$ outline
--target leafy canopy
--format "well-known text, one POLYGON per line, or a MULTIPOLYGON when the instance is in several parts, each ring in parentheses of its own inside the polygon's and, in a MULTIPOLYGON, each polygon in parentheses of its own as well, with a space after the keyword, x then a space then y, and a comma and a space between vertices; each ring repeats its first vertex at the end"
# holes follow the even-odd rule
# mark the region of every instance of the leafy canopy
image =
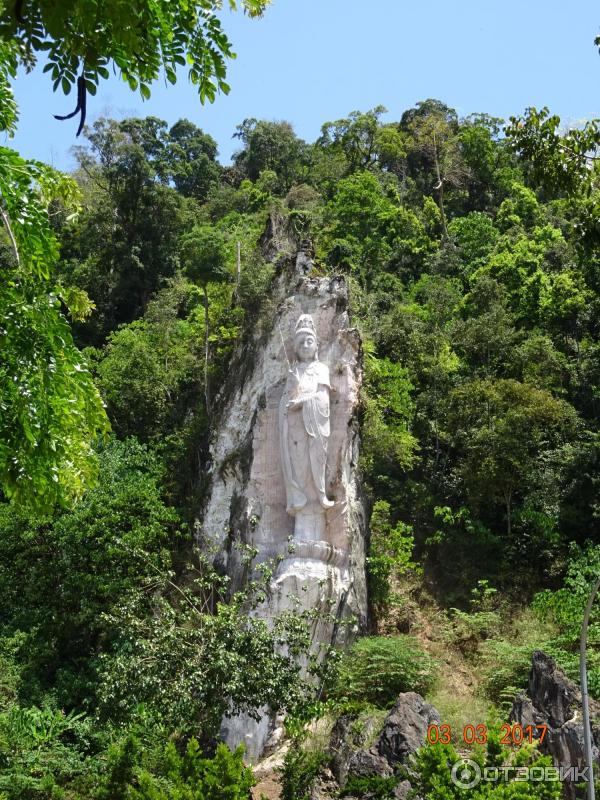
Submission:
MULTIPOLYGON (((46 53, 47 63, 43 70, 50 73, 55 92, 59 86, 68 95, 75 84, 80 70, 85 90, 94 95, 101 79, 108 79, 111 61, 132 89, 138 89, 145 100, 150 96, 149 83, 157 79, 162 68, 168 81, 175 84, 177 67, 188 65, 190 81, 198 87, 201 102, 214 100, 217 90, 228 93, 229 87, 225 80, 225 59, 236 57, 215 13, 222 5, 221 0, 204 0, 197 2, 162 0, 109 0, 100 6, 83 0, 66 3, 55 3, 50 0, 21 0, 9 8, 5 8, 0 19, 0 39, 17 43, 23 61, 32 68, 40 52, 46 53)), ((252 17, 260 16, 269 0, 229 0, 229 7, 234 10, 239 6, 252 17)))
POLYGON ((64 290, 51 279, 50 272, 58 257, 59 245, 50 223, 49 210, 51 203, 60 202, 68 208, 77 205, 77 190, 73 181, 41 163, 25 161, 9 148, 0 148, 0 210, 13 252, 5 255, 3 267, 4 277, 0 291, 0 485, 6 496, 22 505, 44 510, 56 504, 66 504, 80 496, 86 485, 95 475, 95 461, 92 451, 93 440, 106 432, 108 425, 102 403, 83 357, 74 345, 69 326, 61 309, 61 301, 69 307, 73 317, 84 318, 92 309, 84 292, 64 290))
MULTIPOLYGON (((75 183, 46 166, 26 161, 9 148, 0 148, 0 211, 13 256, 4 259, 5 280, 0 291, 0 489, 6 496, 39 512, 58 504, 67 505, 78 498, 95 475, 94 440, 106 432, 108 424, 99 395, 92 382, 84 359, 76 348, 60 304, 61 299, 73 317, 84 318, 94 308, 82 290, 61 290, 51 272, 58 259, 59 246, 50 222, 50 204, 58 202, 72 211, 76 198, 75 183)), ((201 102, 214 99, 217 90, 227 93, 225 58, 235 57, 215 13, 223 4, 218 0, 204 0, 194 3, 165 0, 109 0, 99 7, 84 0, 60 3, 19 0, 9 7, 0 0, 0 130, 13 135, 18 111, 10 88, 19 62, 32 70, 41 52, 47 57, 44 72, 50 73, 55 91, 60 85, 66 95, 77 84, 77 105, 70 117, 80 114, 79 133, 84 125, 87 93, 94 94, 101 79, 108 79, 111 61, 134 91, 137 87, 145 100, 150 96, 149 84, 163 68, 168 81, 175 84, 177 67, 189 64, 189 78, 198 88, 201 102)), ((252 16, 260 15, 269 0, 241 0, 242 9, 252 16)), ((231 10, 238 7, 236 0, 228 0, 231 10)))

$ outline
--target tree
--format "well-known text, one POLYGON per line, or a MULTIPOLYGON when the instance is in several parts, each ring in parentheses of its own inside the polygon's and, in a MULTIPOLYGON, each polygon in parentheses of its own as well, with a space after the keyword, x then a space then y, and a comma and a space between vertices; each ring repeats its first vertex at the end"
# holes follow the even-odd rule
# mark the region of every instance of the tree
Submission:
POLYGON ((197 364, 202 357, 200 290, 179 276, 153 297, 143 318, 122 326, 111 334, 99 355, 95 374, 114 432, 121 438, 133 436, 143 442, 148 442, 164 461, 169 489, 177 492, 177 498, 189 498, 192 494, 198 461, 199 440, 206 431, 206 419, 202 407, 202 387, 197 364))
POLYGON ((412 558, 414 539, 411 526, 400 521, 393 527, 391 518, 390 505, 387 501, 379 500, 374 503, 369 525, 371 535, 368 555, 366 560, 369 585, 369 598, 379 614, 393 604, 394 600, 393 588, 403 574, 418 567, 412 558))
POLYGON ((528 108, 523 117, 511 117, 506 132, 510 146, 520 156, 528 182, 538 186, 547 198, 565 197, 578 232, 577 244, 587 258, 600 244, 600 228, 597 223, 600 216, 600 194, 598 181, 600 158, 600 120, 591 120, 581 128, 574 128, 560 134, 560 117, 551 114, 547 108, 540 109, 528 108))
MULTIPOLYGON (((107 429, 107 419, 83 358, 74 346, 70 331, 60 307, 60 297, 74 316, 84 316, 93 308, 83 293, 60 289, 51 274, 57 260, 58 246, 49 221, 49 205, 57 200, 72 206, 75 192, 72 183, 43 165, 26 162, 13 151, 3 147, 0 153, 0 212, 14 253, 0 295, 2 351, 0 373, 0 487, 13 501, 41 508, 74 501, 94 477, 93 440, 107 429)), ((18 0, 9 9, 2 0, 0 10, 0 130, 13 135, 17 112, 10 85, 20 61, 28 70, 34 67, 39 53, 45 53, 54 91, 60 86, 66 95, 77 84, 77 105, 70 117, 80 114, 79 133, 84 126, 87 93, 94 94, 101 79, 107 79, 111 62, 134 91, 138 87, 143 98, 150 97, 149 82, 157 78, 162 67, 169 82, 175 83, 177 67, 189 63, 189 79, 198 86, 200 101, 213 100, 217 90, 229 92, 225 77, 225 59, 234 55, 214 11, 220 7, 219 0, 198 3, 136 0, 132 3, 110 0, 99 9, 85 0, 59 4, 45 0, 18 0)), ((241 6, 250 16, 260 16, 269 0, 241 0, 241 6)), ((237 0, 230 0, 230 8, 237 8, 237 0)))
POLYGON ((408 378, 404 367, 385 358, 377 359, 368 349, 365 376, 366 395, 363 402, 364 408, 362 454, 361 463, 371 476, 375 484, 382 480, 382 475, 408 469, 415 461, 416 441, 409 431, 409 423, 413 410, 410 394, 413 387, 408 378))
MULTIPOLYGON (((203 2, 173 2, 169 0, 133 0, 127 3, 111 0, 102 4, 101 11, 85 0, 57 4, 48 0, 20 0, 9 8, 3 7, 0 19, 0 39, 11 44, 27 67, 32 69, 40 52, 46 53, 47 63, 43 71, 50 72, 54 91, 60 86, 66 95, 77 85, 77 107, 71 116, 81 113, 80 132, 84 124, 87 92, 94 95, 101 80, 109 77, 109 67, 112 62, 133 91, 138 89, 145 100, 150 96, 149 84, 158 78, 162 67, 169 83, 176 83, 178 67, 189 65, 188 77, 198 89, 201 102, 214 100, 217 90, 228 93, 225 59, 236 57, 215 13, 222 6, 219 0, 203 2)), ((261 15, 269 0, 242 0, 239 4, 253 18, 261 15)), ((238 8, 238 0, 229 0, 230 8, 238 8)))
POLYGON ((118 599, 104 619, 114 633, 97 662, 99 669, 99 717, 120 723, 135 717, 141 704, 168 729, 201 736, 205 742, 214 742, 224 715, 245 712, 257 718, 261 707, 290 710, 301 699, 302 685, 299 666, 295 657, 302 654, 308 659, 310 613, 283 612, 269 622, 249 612, 265 599, 264 582, 250 583, 244 592, 236 592, 227 601, 228 581, 206 565, 206 558, 198 556, 199 565, 187 573, 187 582, 174 588, 166 571, 157 572, 154 583, 161 592, 144 592, 136 588, 118 599))
MULTIPOLYGON (((148 448, 130 439, 123 442, 112 440, 101 454, 100 481, 73 510, 42 518, 31 518, 0 504, 0 646, 15 634, 27 645, 19 655, 24 675, 19 698, 25 703, 56 703, 56 708, 93 710, 97 722, 116 723, 123 726, 147 714, 165 737, 169 731, 213 742, 226 711, 256 714, 264 703, 275 709, 289 707, 300 700, 303 689, 295 656, 307 652, 309 641, 308 615, 285 612, 268 622, 247 612, 265 600, 269 571, 232 597, 228 576, 219 575, 212 565, 215 552, 192 549, 189 530, 162 496, 163 468, 148 448)), ((0 724, 0 752, 5 738, 0 724)), ((244 553, 244 564, 250 565, 250 553, 244 553)))
POLYGON ((250 118, 245 120, 238 127, 234 135, 244 143, 244 149, 234 154, 233 160, 235 164, 249 180, 256 181, 263 171, 270 170, 277 174, 278 180, 277 189, 284 194, 293 183, 301 181, 303 168, 307 160, 307 144, 297 137, 290 123, 285 121, 274 122, 250 118))
POLYGON ((210 408, 210 392, 208 378, 210 325, 209 310, 208 284, 228 281, 231 276, 227 266, 227 254, 223 234, 218 230, 205 225, 198 225, 189 233, 182 238, 182 259, 188 275, 192 281, 198 282, 202 286, 204 297, 205 319, 205 345, 204 378, 206 409, 208 414, 210 408))
POLYGON ((85 133, 91 146, 77 148, 76 153, 80 166, 79 179, 85 194, 84 208, 78 219, 63 229, 60 270, 73 282, 85 289, 94 301, 97 310, 86 329, 78 331, 85 343, 101 344, 106 335, 120 324, 130 322, 143 314, 152 295, 166 279, 173 276, 178 265, 179 238, 186 226, 185 211, 194 202, 185 200, 175 189, 167 185, 171 170, 179 169, 177 164, 168 163, 172 154, 166 122, 153 117, 143 119, 127 119, 120 121, 101 118, 85 133))
POLYGON ((514 351, 514 345, 518 340, 518 336, 512 324, 511 316, 508 311, 506 294, 502 285, 488 277, 482 277, 479 281, 475 282, 471 290, 462 300, 462 319, 457 322, 454 333, 458 348, 468 356, 472 373, 481 373, 485 378, 500 372, 514 351))
POLYGON ((32 647, 28 679, 21 696, 25 702, 35 702, 51 685, 58 697, 60 706, 68 708, 94 702, 96 662, 100 642, 115 635, 104 616, 130 592, 152 584, 157 574, 171 567, 170 546, 181 540, 180 521, 175 510, 166 506, 161 495, 161 467, 147 448, 131 439, 125 442, 110 441, 100 454, 100 477, 97 485, 87 493, 74 510, 43 517, 31 517, 0 504, 0 560, 4 566, 0 575, 1 636, 22 630, 32 647))
POLYGON ((422 223, 412 210, 398 204, 397 192, 380 173, 381 180, 369 170, 355 173, 340 181, 335 195, 325 209, 326 226, 321 245, 327 251, 330 262, 341 264, 346 260, 357 268, 360 277, 370 285, 375 276, 384 269, 399 271, 410 265, 416 270, 421 261, 422 254, 427 251, 430 243, 422 223))
POLYGON ((469 197, 469 208, 479 210, 489 210, 507 189, 510 181, 518 178, 518 172, 515 167, 515 157, 504 141, 499 139, 503 120, 483 114, 473 114, 461 121, 459 135, 460 149, 463 160, 469 171, 469 177, 467 182, 469 197))
POLYGON ((393 311, 392 323, 402 330, 402 349, 397 350, 399 357, 405 357, 411 382, 421 390, 413 394, 417 412, 416 417, 425 439, 433 438, 432 469, 432 480, 439 480, 441 454, 441 431, 443 427, 443 413, 444 401, 454 382, 460 366, 460 360, 455 350, 453 330, 460 299, 458 281, 441 276, 425 274, 411 289, 411 300, 393 311))
POLYGON ((206 201, 211 187, 217 184, 220 172, 220 168, 216 161, 217 149, 216 142, 207 134, 186 119, 180 119, 169 131, 168 140, 165 156, 165 168, 168 176, 172 179, 176 189, 186 197, 193 197, 201 202, 206 201))
POLYGON ((523 496, 534 488, 541 469, 549 467, 543 458, 575 438, 578 427, 578 417, 572 406, 564 400, 556 399, 548 392, 514 380, 503 379, 499 380, 473 380, 455 389, 449 395, 448 429, 453 445, 459 452, 458 472, 471 502, 477 506, 492 499, 503 504, 506 516, 506 534, 510 536, 515 495, 519 493, 523 496))
POLYGON ((467 215, 452 220, 448 227, 449 235, 458 252, 457 253, 463 268, 463 273, 467 276, 479 266, 483 266, 491 253, 499 236, 499 232, 488 215, 478 212, 473 212, 467 215))
MULTIPOLYGON (((378 136, 381 129, 379 117, 387 111, 384 106, 379 105, 370 111, 364 113, 357 111, 351 112, 348 117, 331 122, 326 122, 321 129, 321 135, 317 142, 320 147, 343 153, 346 159, 349 173, 367 169, 376 163, 378 153, 377 148, 378 136)), ((394 142, 390 141, 387 146, 391 149, 394 142)))
POLYGON ((600 120, 590 120, 581 129, 573 128, 563 134, 559 133, 560 119, 557 115, 551 115, 546 106, 540 110, 530 106, 523 117, 511 117, 506 133, 511 146, 524 160, 526 173, 532 179, 551 197, 561 193, 574 194, 586 189, 594 179, 594 164, 600 148, 600 120))
POLYGON ((444 236, 448 236, 447 218, 444 200, 445 187, 460 188, 465 185, 469 172, 461 154, 456 113, 438 101, 429 100, 417 104, 417 108, 411 112, 405 112, 401 121, 401 128, 409 133, 411 138, 407 146, 408 152, 425 166, 426 170, 433 172, 434 180, 431 188, 437 195, 441 214, 444 236))
POLYGON ((93 309, 85 293, 62 287, 52 280, 51 271, 58 259, 58 242, 50 226, 49 210, 51 203, 59 202, 72 209, 77 201, 77 189, 72 180, 38 162, 26 162, 9 148, 0 148, 0 211, 11 246, 11 252, 3 264, 3 279, 0 288, 0 485, 5 496, 20 505, 45 510, 55 505, 65 505, 77 499, 96 474, 96 462, 92 447, 95 439, 107 432, 108 424, 100 397, 94 385, 85 359, 75 346, 63 311, 68 309, 73 317, 82 319, 93 309))

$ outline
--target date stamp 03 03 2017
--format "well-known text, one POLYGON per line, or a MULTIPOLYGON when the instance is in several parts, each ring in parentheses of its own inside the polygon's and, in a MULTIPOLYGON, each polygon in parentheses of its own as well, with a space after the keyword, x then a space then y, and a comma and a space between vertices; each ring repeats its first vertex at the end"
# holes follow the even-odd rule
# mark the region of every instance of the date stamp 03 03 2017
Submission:
MULTIPOLYGON (((509 747, 519 746, 524 743, 543 742, 547 729, 547 725, 532 725, 522 726, 518 724, 512 724, 504 723, 500 729, 500 744, 509 747)), ((488 740, 488 729, 486 724, 466 724, 463 729, 460 741, 467 745, 485 745, 488 740)), ((431 744, 447 744, 456 743, 451 726, 446 724, 430 724, 427 731, 427 741, 431 744)))

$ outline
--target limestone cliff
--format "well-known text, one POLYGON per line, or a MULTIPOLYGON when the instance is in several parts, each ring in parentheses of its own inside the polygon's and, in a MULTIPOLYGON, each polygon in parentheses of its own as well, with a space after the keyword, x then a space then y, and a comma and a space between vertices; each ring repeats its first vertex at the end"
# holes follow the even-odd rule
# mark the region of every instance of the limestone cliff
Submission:
MULTIPOLYGON (((257 612, 268 618, 291 606, 292 596, 300 598, 301 608, 323 610, 330 618, 315 624, 311 634, 314 643, 342 642, 366 627, 367 605, 365 574, 365 524, 357 468, 359 441, 357 410, 362 375, 360 338, 349 318, 347 284, 339 277, 311 277, 312 264, 305 252, 299 251, 293 256, 280 258, 272 292, 276 310, 265 327, 235 355, 233 376, 216 401, 220 413, 211 445, 210 489, 202 516, 203 534, 217 543, 223 567, 239 586, 243 570, 234 543, 237 539, 258 549, 257 561, 283 557, 275 571, 268 602, 257 612), (286 509, 286 496, 280 451, 280 405, 294 352, 294 325, 301 314, 312 316, 318 342, 318 358, 328 369, 330 384, 330 426, 325 473, 326 494, 335 504, 323 512, 323 523, 316 534, 299 533, 294 518, 286 509), (348 626, 334 624, 331 618, 355 620, 348 626)), ((266 714, 259 725, 246 717, 228 721, 224 730, 229 745, 245 742, 250 760, 260 757, 274 724, 266 714)))

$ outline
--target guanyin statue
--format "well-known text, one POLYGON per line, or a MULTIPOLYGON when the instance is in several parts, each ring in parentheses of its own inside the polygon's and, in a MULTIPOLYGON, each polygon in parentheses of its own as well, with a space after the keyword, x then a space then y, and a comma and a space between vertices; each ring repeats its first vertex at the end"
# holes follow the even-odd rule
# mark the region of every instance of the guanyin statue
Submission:
POLYGON ((279 416, 280 450, 286 493, 287 512, 295 517, 295 537, 306 539, 323 539, 325 524, 325 511, 333 506, 334 502, 327 498, 325 480, 328 442, 330 434, 330 383, 328 366, 318 360, 318 345, 315 327, 311 315, 304 314, 299 317, 295 328, 294 347, 296 359, 289 367, 287 382, 280 404, 279 416))

